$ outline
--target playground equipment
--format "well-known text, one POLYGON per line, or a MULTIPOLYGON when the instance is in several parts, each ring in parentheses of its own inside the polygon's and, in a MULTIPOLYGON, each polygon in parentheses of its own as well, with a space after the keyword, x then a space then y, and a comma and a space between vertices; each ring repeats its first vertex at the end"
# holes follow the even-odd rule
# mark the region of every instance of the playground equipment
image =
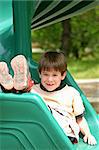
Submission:
MULTIPOLYGON (((34 94, 24 93, 25 94, 0 93, 0 150, 11 150, 15 149, 24 150, 67 150, 84 150, 82 149, 91 150, 91 149, 98 150, 99 148, 99 119, 97 114, 88 101, 86 97, 76 83, 69 72, 68 72, 64 82, 75 87, 79 91, 85 106, 86 112, 85 116, 89 124, 91 130, 93 134, 97 140, 97 146, 91 146, 84 144, 81 138, 78 144, 73 145, 66 136, 63 131, 53 117, 42 100, 38 95, 34 94)), ((33 78, 37 82, 39 82, 39 77, 37 71, 38 64, 37 64, 32 60, 31 39, 31 28, 35 30, 49 25, 63 20, 74 16, 84 12, 94 7, 99 4, 99 1, 95 0, 91 0, 87 1, 86 0, 78 1, 73 0, 67 1, 60 0, 56 1, 52 0, 46 1, 39 0, 27 1, 18 1, 8 0, 10 1, 1 0, 0 3, 0 61, 4 60, 5 61, 10 62, 11 58, 18 54, 22 54, 26 56, 30 69, 33 78)), ((9 66, 11 74, 13 74, 13 72, 9 66)))

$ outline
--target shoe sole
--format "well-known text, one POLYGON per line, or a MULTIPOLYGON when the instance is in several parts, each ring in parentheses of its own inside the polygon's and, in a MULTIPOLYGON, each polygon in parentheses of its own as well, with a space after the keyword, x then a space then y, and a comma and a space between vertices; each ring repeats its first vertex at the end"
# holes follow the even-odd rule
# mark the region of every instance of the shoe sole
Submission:
POLYGON ((13 79, 11 75, 9 74, 9 70, 7 64, 4 62, 0 62, 0 84, 7 90, 11 90, 13 87, 13 79))
POLYGON ((26 88, 27 88, 28 84, 28 73, 29 75, 28 67, 26 59, 23 55, 19 55, 15 57, 14 57, 11 62, 11 65, 14 72, 14 82, 13 80, 14 84, 14 88, 17 90, 22 90, 26 88))

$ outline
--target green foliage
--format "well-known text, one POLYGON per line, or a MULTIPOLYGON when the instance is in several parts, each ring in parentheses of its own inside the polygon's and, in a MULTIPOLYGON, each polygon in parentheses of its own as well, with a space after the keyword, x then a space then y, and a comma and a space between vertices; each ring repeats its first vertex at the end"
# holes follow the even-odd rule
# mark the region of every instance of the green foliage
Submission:
POLYGON ((38 42, 39 43, 41 48, 46 50, 47 49, 58 49, 59 48, 61 43, 60 44, 61 33, 62 27, 61 29, 61 24, 59 23, 57 24, 56 24, 49 26, 45 28, 34 31, 32 31, 32 41, 34 42, 38 42))
MULTIPOLYGON (((97 6, 96 9, 91 10, 81 15, 76 16, 71 18, 71 23, 70 21, 71 28, 70 39, 71 43, 69 53, 71 54, 70 56, 80 57, 80 58, 86 55, 86 53, 85 48, 89 48, 89 49, 92 53, 98 49, 99 51, 99 6, 97 6)), ((62 28, 61 23, 57 23, 57 24, 52 25, 45 28, 34 31, 32 31, 32 41, 38 43, 39 43, 40 47, 45 50, 50 49, 60 49, 61 43, 61 37, 63 29, 62 28)))
POLYGON ((71 33, 72 47, 71 45, 72 53, 75 53, 76 50, 79 54, 80 56, 80 53, 84 53, 85 48, 87 47, 91 49, 93 51, 94 49, 95 51, 98 46, 99 48, 99 9, 94 9, 90 11, 89 11, 86 13, 82 15, 74 17, 71 20, 71 29, 72 29, 71 33))

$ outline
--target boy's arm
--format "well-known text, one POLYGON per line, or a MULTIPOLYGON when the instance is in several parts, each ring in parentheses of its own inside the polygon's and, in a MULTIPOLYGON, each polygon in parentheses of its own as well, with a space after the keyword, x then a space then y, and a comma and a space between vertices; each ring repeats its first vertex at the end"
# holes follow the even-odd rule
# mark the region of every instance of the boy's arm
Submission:
POLYGON ((84 135, 84 139, 83 137, 84 141, 84 142, 88 142, 88 144, 93 145, 97 144, 96 140, 92 134, 91 133, 86 120, 84 117, 80 117, 82 118, 78 118, 77 121, 78 124, 80 128, 81 133, 84 135))

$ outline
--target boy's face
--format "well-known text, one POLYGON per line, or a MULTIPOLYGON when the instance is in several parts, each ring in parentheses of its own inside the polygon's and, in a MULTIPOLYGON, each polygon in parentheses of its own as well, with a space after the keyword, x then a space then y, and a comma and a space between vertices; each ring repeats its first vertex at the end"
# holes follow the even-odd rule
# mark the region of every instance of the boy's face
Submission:
POLYGON ((41 82, 44 87, 49 91, 52 91, 59 87, 61 82, 65 77, 66 75, 66 71, 62 76, 60 71, 57 71, 53 69, 49 70, 50 71, 46 70, 41 70, 41 76, 40 74, 41 78, 41 82))

